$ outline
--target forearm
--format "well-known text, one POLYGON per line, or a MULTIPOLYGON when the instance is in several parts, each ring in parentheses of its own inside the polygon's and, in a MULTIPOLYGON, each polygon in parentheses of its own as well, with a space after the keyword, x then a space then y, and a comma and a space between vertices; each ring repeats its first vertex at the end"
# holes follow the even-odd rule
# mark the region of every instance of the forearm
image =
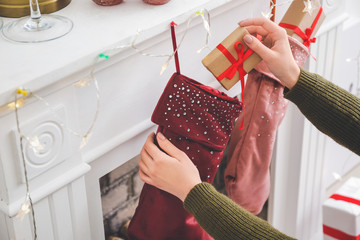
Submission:
POLYGON ((289 91, 285 93, 285 97, 295 103, 308 120, 321 131, 332 138, 337 142, 354 152, 360 155, 360 99, 343 89, 326 80, 317 74, 310 73, 302 69, 299 79, 295 86, 289 91))
POLYGON ((223 194, 217 192, 213 186, 207 183, 201 183, 194 187, 187 196, 184 202, 184 206, 186 210, 193 214, 197 221, 205 231, 206 231, 216 240, 223 240, 254 239, 293 239, 273 228, 268 222, 267 222, 255 216, 239 206, 223 194))

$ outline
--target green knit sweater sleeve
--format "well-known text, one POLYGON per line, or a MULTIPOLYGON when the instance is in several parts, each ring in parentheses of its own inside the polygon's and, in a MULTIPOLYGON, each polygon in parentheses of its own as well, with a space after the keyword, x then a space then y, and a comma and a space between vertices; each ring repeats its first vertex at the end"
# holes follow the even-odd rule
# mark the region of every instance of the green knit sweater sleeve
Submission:
POLYGON ((346 147, 360 156, 360 99, 352 94, 328 81, 316 74, 310 73, 303 69, 301 69, 301 73, 298 81, 294 87, 289 91, 285 91, 285 97, 297 105, 300 110, 313 125, 340 144, 346 147))
POLYGON ((267 222, 255 216, 239 206, 226 196, 216 191, 216 190, 210 183, 200 183, 191 190, 184 201, 184 208, 191 213, 204 230, 212 236, 216 240, 261 239, 265 239, 269 240, 274 239, 293 239, 288 236, 278 231, 267 222))

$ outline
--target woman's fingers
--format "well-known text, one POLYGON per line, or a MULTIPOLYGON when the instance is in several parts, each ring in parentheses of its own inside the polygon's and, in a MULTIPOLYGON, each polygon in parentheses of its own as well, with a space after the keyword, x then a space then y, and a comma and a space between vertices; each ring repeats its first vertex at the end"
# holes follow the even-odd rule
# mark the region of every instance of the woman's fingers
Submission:
POLYGON ((271 59, 273 54, 273 52, 266 46, 253 36, 249 34, 248 34, 243 38, 248 47, 252 49, 255 52, 263 59, 266 61, 267 59, 271 59))
POLYGON ((166 156, 167 156, 167 154, 161 151, 157 145, 155 143, 155 133, 152 133, 148 136, 143 148, 152 159, 157 159, 162 158, 166 156))
POLYGON ((168 155, 177 159, 184 157, 185 153, 172 144, 168 139, 166 139, 164 135, 160 132, 158 132, 156 138, 157 136, 157 141, 161 149, 165 151, 168 155))
POLYGON ((139 166, 143 171, 144 172, 148 174, 149 171, 151 166, 152 166, 153 162, 152 158, 148 154, 144 148, 143 148, 141 152, 140 153, 140 157, 139 166))
POLYGON ((139 172, 139 176, 142 181, 148 184, 153 185, 153 182, 151 178, 145 173, 144 172, 140 167, 139 172))
POLYGON ((255 35, 253 34, 258 34, 264 37, 266 37, 269 33, 268 31, 261 26, 246 26, 245 28, 250 34, 255 35))
POLYGON ((242 27, 244 27, 253 25, 254 26, 261 26, 270 33, 277 31, 279 27, 278 25, 271 21, 266 18, 262 17, 257 17, 259 18, 252 18, 246 19, 238 23, 242 27))

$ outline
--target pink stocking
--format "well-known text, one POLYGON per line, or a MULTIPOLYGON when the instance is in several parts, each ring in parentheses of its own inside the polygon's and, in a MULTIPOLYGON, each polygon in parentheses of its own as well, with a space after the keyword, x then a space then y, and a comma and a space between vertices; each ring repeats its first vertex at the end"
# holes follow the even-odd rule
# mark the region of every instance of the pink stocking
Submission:
MULTIPOLYGON (((260 62, 255 69, 249 73, 244 92, 245 97, 246 111, 243 129, 239 130, 241 121, 237 121, 229 143, 229 150, 227 166, 225 172, 225 183, 228 194, 232 200, 252 213, 257 214, 261 211, 263 206, 269 195, 270 187, 270 179, 269 170, 271 157, 277 129, 281 122, 286 112, 288 102, 283 96, 283 92, 284 88, 268 69, 264 62, 260 62)), ((293 55, 299 66, 303 66, 309 55, 308 49, 295 39, 289 37, 289 40, 293 55)), ((242 119, 242 113, 239 118, 242 119)))
MULTIPOLYGON (((152 121, 159 125, 158 131, 162 132, 176 147, 185 152, 198 168, 202 180, 211 183, 216 173, 222 158, 223 151, 228 141, 232 128, 233 122, 240 112, 242 104, 236 99, 229 97, 215 89, 203 85, 185 76, 175 73, 169 81, 152 115, 152 121)), ((208 240, 212 239, 198 224, 193 216, 185 210, 181 201, 172 195, 149 185, 145 184, 142 190, 138 207, 128 229, 129 240, 208 240)))

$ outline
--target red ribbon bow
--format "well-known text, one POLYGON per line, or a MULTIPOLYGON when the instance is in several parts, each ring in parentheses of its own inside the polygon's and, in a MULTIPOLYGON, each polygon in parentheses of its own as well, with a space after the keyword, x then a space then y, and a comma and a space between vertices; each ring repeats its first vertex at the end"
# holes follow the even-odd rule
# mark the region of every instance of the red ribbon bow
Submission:
POLYGON ((320 9, 311 27, 306 29, 305 32, 305 33, 297 26, 290 24, 285 23, 281 23, 278 25, 284 28, 292 29, 294 32, 295 33, 303 39, 303 44, 308 48, 309 48, 311 43, 315 43, 316 42, 316 38, 311 38, 311 36, 316 26, 321 15, 323 10, 321 6, 320 9))
POLYGON ((232 65, 216 78, 220 81, 223 80, 225 77, 229 79, 232 79, 237 71, 239 71, 240 79, 243 79, 244 77, 247 73, 243 68, 243 62, 254 52, 250 49, 248 49, 245 53, 245 48, 243 44, 239 41, 234 44, 234 47, 237 53, 238 59, 237 61, 230 52, 221 44, 220 43, 217 47, 227 58, 231 63, 232 65))
POLYGON ((298 28, 293 31, 300 36, 304 41, 303 44, 307 47, 309 48, 311 43, 315 43, 316 42, 316 38, 311 38, 311 36, 313 32, 314 29, 310 28, 307 28, 304 33, 298 28), (296 31, 299 30, 301 31, 296 31))
POLYGON ((225 78, 232 79, 238 70, 241 83, 241 87, 242 109, 243 115, 242 122, 240 128, 241 130, 243 127, 245 110, 244 95, 244 78, 247 73, 244 69, 243 66, 244 61, 254 52, 250 49, 245 50, 244 45, 239 41, 234 44, 234 47, 237 53, 238 59, 237 61, 230 52, 221 44, 220 43, 217 47, 226 57, 230 62, 231 64, 232 65, 216 78, 220 81, 225 78))

